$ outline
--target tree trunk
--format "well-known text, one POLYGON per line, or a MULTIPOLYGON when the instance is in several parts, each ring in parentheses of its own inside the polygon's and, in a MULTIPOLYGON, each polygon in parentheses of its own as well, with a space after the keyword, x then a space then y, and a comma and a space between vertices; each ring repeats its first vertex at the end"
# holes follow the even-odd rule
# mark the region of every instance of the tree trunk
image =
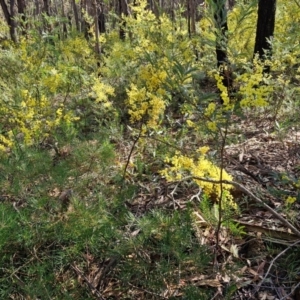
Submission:
POLYGON ((91 25, 88 21, 84 16, 85 12, 88 16, 90 16, 94 17, 93 5, 92 0, 82 0, 81 3, 82 18, 81 22, 81 28, 84 33, 85 38, 88 40, 92 37, 92 33, 90 32, 91 26, 91 25))
POLYGON ((50 11, 49 0, 43 0, 44 4, 44 11, 48 17, 49 15, 50 17, 50 11))
POLYGON ((197 6, 197 2, 194 0, 192 0, 191 3, 191 31, 194 35, 196 32, 196 16, 197 6))
POLYGON ((25 0, 17 0, 18 11, 18 14, 22 15, 21 16, 22 23, 21 26, 21 31, 22 35, 26 35, 27 32, 26 19, 25 11, 26 7, 25 0))
POLYGON ((195 15, 196 13, 196 4, 194 0, 187 0, 187 15, 188 29, 189 37, 191 37, 194 33, 195 35, 196 29, 195 15))
POLYGON ((228 0, 228 6, 229 10, 232 10, 235 4, 236 0, 228 0))
POLYGON ((95 50, 98 56, 100 55, 101 51, 99 38, 98 15, 98 9, 97 5, 96 0, 93 1, 94 14, 94 18, 95 34, 96 42, 95 46, 95 50))
POLYGON ((67 38, 68 34, 68 32, 67 23, 65 19, 66 19, 66 15, 65 10, 64 1, 61 1, 61 13, 63 18, 62 27, 62 37, 63 39, 67 38))
POLYGON ((264 59, 266 55, 271 55, 271 45, 268 40, 272 39, 274 32, 275 21, 276 5, 276 0, 259 0, 258 5, 258 15, 257 24, 256 37, 254 51, 254 55, 258 53, 260 59, 264 59))
POLYGON ((154 13, 157 18, 159 18, 159 5, 158 0, 147 0, 148 6, 150 10, 154 13))
POLYGON ((72 0, 72 6, 74 14, 75 22, 76 26, 76 30, 79 32, 80 31, 80 27, 79 18, 77 6, 75 0, 72 0))
POLYGON ((14 10, 15 0, 10 0, 10 16, 11 20, 10 33, 13 41, 15 42, 17 41, 16 30, 17 28, 15 18, 15 12, 14 10))
POLYGON ((126 25, 126 21, 123 19, 122 15, 128 16, 128 6, 126 0, 120 0, 118 1, 119 7, 119 13, 120 21, 119 36, 121 40, 124 40, 126 35, 125 32, 126 25))
POLYGON ((214 17, 216 29, 217 29, 216 46, 217 66, 219 67, 224 64, 228 63, 227 52, 227 36, 228 30, 227 17, 226 4, 226 0, 214 0, 214 17))
POLYGON ((6 21, 9 26, 10 23, 10 15, 6 2, 5 4, 5 0, 0 0, 0 2, 4 15, 6 21))
POLYGON ((14 4, 14 0, 10 1, 10 13, 7 4, 6 5, 5 0, 0 0, 0 4, 2 8, 5 19, 9 27, 10 35, 11 38, 14 43, 18 42, 17 41, 16 32, 16 25, 14 19, 14 12, 13 8, 14 4))
POLYGON ((36 17, 40 15, 40 7, 39 0, 35 0, 35 7, 33 11, 34 18, 35 17, 36 17))
POLYGON ((227 52, 227 48, 228 38, 227 39, 228 30, 227 17, 226 0, 213 0, 214 6, 214 15, 215 25, 217 30, 216 43, 216 51, 217 65, 219 69, 220 74, 223 78, 223 85, 229 90, 232 86, 232 77, 231 70, 229 64, 227 52))
POLYGON ((98 22, 99 32, 101 33, 105 33, 106 31, 105 19, 104 8, 103 2, 101 1, 99 5, 98 12, 98 22))

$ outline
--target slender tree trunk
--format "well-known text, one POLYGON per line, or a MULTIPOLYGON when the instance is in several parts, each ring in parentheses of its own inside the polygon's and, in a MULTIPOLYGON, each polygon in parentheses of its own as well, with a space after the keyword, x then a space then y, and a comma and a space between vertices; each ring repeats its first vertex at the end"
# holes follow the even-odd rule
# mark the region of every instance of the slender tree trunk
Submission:
POLYGON ((67 24, 65 20, 66 18, 65 10, 64 1, 61 1, 61 8, 63 20, 62 29, 62 36, 63 38, 67 38, 68 34, 67 24))
POLYGON ((159 1, 158 5, 160 8, 162 12, 164 9, 164 0, 157 0, 159 1))
POLYGON ((258 53, 260 59, 264 59, 266 55, 271 55, 271 45, 269 41, 273 37, 274 31, 275 22, 276 4, 276 0, 259 0, 258 5, 258 15, 257 24, 256 37, 254 51, 254 55, 258 53))
POLYGON ((105 16, 104 9, 104 5, 102 1, 101 1, 99 5, 98 12, 98 22, 99 32, 101 33, 105 33, 106 31, 105 16))
POLYGON ((196 31, 196 24, 195 20, 196 10, 196 5, 195 0, 188 0, 188 9, 189 27, 189 32, 190 38, 196 31))
POLYGON ((197 6, 195 0, 192 0, 191 19, 192 24, 191 22, 191 24, 192 32, 195 33, 196 33, 196 16, 197 6))
POLYGON ((43 31, 48 33, 52 31, 52 26, 51 26, 47 17, 51 16, 50 15, 50 9, 49 0, 43 0, 43 5, 42 12, 45 14, 42 14, 43 26, 43 31))
POLYGON ((187 10, 187 14, 186 12, 187 17, 188 29, 189 36, 191 39, 191 37, 196 31, 196 24, 195 20, 196 16, 196 4, 195 0, 187 0, 186 2, 187 10))
POLYGON ((41 15, 40 14, 40 5, 39 0, 35 0, 35 8, 33 14, 34 12, 34 17, 41 15))
POLYGON ((123 19, 122 15, 127 16, 128 16, 128 6, 126 0, 119 0, 119 16, 121 21, 120 22, 119 36, 121 40, 124 40, 126 35, 125 32, 126 25, 126 21, 123 19))
POLYGON ((22 35, 26 35, 27 31, 26 21, 26 17, 25 13, 26 7, 25 0, 17 0, 18 12, 19 15, 21 15, 22 24, 21 25, 21 31, 22 35))
POLYGON ((216 45, 216 49, 217 63, 218 67, 228 62, 227 51, 227 36, 228 30, 227 17, 226 4, 226 0, 213 0, 214 6, 214 17, 217 30, 216 45))
POLYGON ((101 51, 99 38, 99 34, 98 19, 98 9, 97 5, 96 0, 93 1, 94 15, 94 19, 95 33, 96 43, 95 48, 97 49, 95 49, 97 54, 100 55, 101 51))
POLYGON ((229 10, 232 10, 235 4, 236 0, 228 0, 228 6, 229 10))
POLYGON ((81 28, 84 33, 85 38, 88 40, 90 39, 92 35, 90 31, 91 27, 91 24, 85 19, 84 14, 88 14, 86 15, 91 16, 94 18, 93 5, 92 0, 82 0, 81 4, 82 18, 81 28))
MULTIPOLYGON (((35 21, 39 21, 41 16, 41 8, 40 1, 38 0, 34 0, 33 18, 35 21)), ((37 29, 39 32, 41 36, 43 31, 43 26, 38 26, 38 29, 37 29)), ((41 21, 45 22, 44 20, 41 21)))
POLYGON ((162 7, 160 7, 160 2, 159 4, 158 0, 153 0, 153 7, 154 11, 153 11, 156 17, 159 18, 160 14, 160 11, 162 11, 162 7))
POLYGON ((187 20, 188 30, 189 36, 191 39, 191 2, 190 4, 191 0, 187 0, 186 7, 187 5, 187 20))
POLYGON ((147 9, 148 7, 153 13, 154 11, 154 9, 153 0, 147 0, 148 5, 147 9))
POLYGON ((10 0, 10 10, 11 24, 10 29, 12 38, 15 43, 17 41, 16 32, 16 28, 15 13, 14 8, 15 4, 15 0, 10 0))
POLYGON ((86 0, 81 0, 80 6, 81 16, 81 30, 84 34, 85 37, 88 41, 89 37, 89 33, 88 32, 90 27, 88 23, 86 21, 84 17, 84 14, 87 10, 86 0))
POLYGON ((5 0, 0 0, 0 2, 3 12, 5 19, 8 25, 10 24, 10 15, 6 2, 5 4, 5 0))
POLYGON ((79 33, 80 30, 80 27, 79 18, 77 6, 75 0, 72 0, 72 5, 75 21, 76 29, 79 33))
POLYGON ((49 15, 50 17, 50 11, 49 0, 43 0, 44 4, 44 11, 48 17, 49 15))
POLYGON ((228 36, 227 38, 228 33, 227 14, 226 4, 226 0, 213 0, 214 6, 214 17, 217 31, 216 42, 216 51, 217 65, 219 69, 220 74, 223 78, 223 86, 227 87, 228 91, 232 88, 232 74, 228 59, 227 50, 228 36))
POLYGON ((172 22, 173 23, 175 23, 175 1, 171 1, 171 10, 170 14, 172 22))
POLYGON ((11 0, 10 3, 10 12, 7 5, 5 2, 5 0, 0 0, 0 4, 2 8, 5 19, 9 27, 10 36, 13 42, 15 43, 17 42, 16 31, 16 25, 14 21, 14 12, 13 8, 14 4, 14 0, 11 0))

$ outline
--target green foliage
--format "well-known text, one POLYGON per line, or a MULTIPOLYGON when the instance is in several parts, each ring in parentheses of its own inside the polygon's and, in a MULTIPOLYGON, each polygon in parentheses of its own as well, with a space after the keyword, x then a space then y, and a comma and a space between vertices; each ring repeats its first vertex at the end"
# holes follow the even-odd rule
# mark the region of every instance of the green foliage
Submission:
POLYGON ((133 215, 129 215, 129 223, 133 231, 138 233, 135 237, 128 241, 127 246, 127 252, 134 253, 131 258, 125 261, 123 266, 121 276, 130 282, 137 286, 141 286, 154 292, 162 291, 166 288, 166 284, 178 284, 178 280, 180 280, 180 276, 185 276, 185 272, 190 272, 189 268, 196 268, 198 272, 204 271, 211 261, 210 255, 204 247, 199 245, 194 236, 191 217, 189 213, 180 214, 175 212, 171 215, 160 211, 154 211, 137 220, 133 215))
MULTIPOLYGON (((210 265, 211 258, 205 247, 198 244, 194 234, 189 210, 183 214, 176 212, 171 214, 159 211, 154 211, 138 219, 119 203, 117 191, 113 196, 110 189, 110 200, 99 190, 94 200, 81 197, 78 192, 72 199, 71 205, 66 215, 60 215, 57 200, 50 196, 42 198, 29 198, 25 200, 24 207, 14 208, 8 203, 2 204, 0 208, 1 223, 0 247, 1 251, 1 288, 1 297, 6 298, 12 295, 26 295, 32 297, 39 297, 46 294, 51 298, 72 297, 79 299, 87 299, 84 289, 74 282, 68 270, 74 262, 86 267, 82 255, 87 252, 98 260, 103 261, 112 257, 116 258, 118 262, 118 271, 116 275, 125 293, 129 283, 157 292, 166 288, 166 278, 168 284, 178 284, 178 274, 188 272, 190 267, 202 272, 210 265)), ((107 149, 101 149, 102 158, 107 157, 107 149)), ((122 191, 122 202, 127 195, 126 191, 122 191)))
POLYGON ((92 84, 92 75, 96 69, 96 64, 92 51, 83 38, 79 36, 75 36, 62 41, 54 39, 51 43, 38 37, 34 37, 27 39, 22 39, 18 45, 0 51, 2 75, 1 86, 2 91, 1 98, 2 103, 0 111, 1 124, 0 145, 2 151, 9 151, 9 148, 19 147, 37 144, 47 137, 52 136, 62 127, 67 127, 71 129, 82 114, 79 100, 83 97, 84 90, 89 91, 92 84))
MULTIPOLYGON (((124 16, 126 39, 121 41, 116 28, 99 37, 102 51, 100 58, 96 58, 91 44, 75 32, 62 39, 59 30, 49 32, 42 37, 33 29, 15 45, 5 42, 1 43, 0 56, 1 77, 0 84, 0 198, 0 298, 90 299, 94 297, 77 277, 72 267, 75 262, 86 274, 91 274, 95 267, 112 260, 117 264, 111 269, 108 277, 118 281, 118 288, 124 297, 131 297, 130 288, 134 286, 153 295, 162 293, 170 286, 180 287, 183 299, 209 299, 214 296, 210 289, 197 287, 185 279, 195 274, 210 273, 212 254, 198 239, 193 209, 200 210, 210 228, 216 228, 219 220, 219 201, 222 194, 222 224, 235 236, 243 235, 243 229, 231 221, 239 212, 237 203, 231 194, 231 186, 216 184, 194 180, 202 192, 199 206, 177 210, 156 209, 135 212, 130 203, 140 192, 141 182, 178 181, 189 175, 219 180, 232 180, 232 176, 220 168, 222 158, 218 155, 222 139, 227 139, 224 131, 232 125, 232 116, 271 112, 274 119, 287 127, 298 120, 300 69, 297 64, 299 56, 298 28, 299 12, 296 8, 296 2, 278 3, 276 35, 273 42, 272 61, 261 62, 252 54, 256 18, 255 1, 239 1, 228 15, 228 52, 234 77, 234 90, 229 92, 215 66, 215 45, 217 34, 213 26, 213 17, 208 9, 197 23, 197 33, 190 38, 181 13, 177 10, 175 21, 165 14, 157 16, 146 8, 146 1, 140 1, 130 8, 132 15, 124 16), (68 199, 62 200, 64 191, 71 191, 68 199), (266 75, 263 69, 269 65, 272 71, 266 75), (219 95, 224 103, 218 105, 219 95), (137 141, 131 149, 132 139, 137 141)), ((286 187, 298 189, 299 180, 291 176, 282 176, 281 183, 286 187)), ((298 193, 287 194, 281 189, 277 193, 285 198, 288 210, 299 197, 298 193)), ((297 268, 290 265, 291 279, 296 278, 297 268)), ((229 298, 234 292, 236 287, 232 285, 227 292, 229 298)), ((45 22, 53 25, 54 19, 45 17, 45 22)), ((7 28, 0 22, 0 29, 7 28)), ((295 258, 297 253, 289 256, 295 258)))

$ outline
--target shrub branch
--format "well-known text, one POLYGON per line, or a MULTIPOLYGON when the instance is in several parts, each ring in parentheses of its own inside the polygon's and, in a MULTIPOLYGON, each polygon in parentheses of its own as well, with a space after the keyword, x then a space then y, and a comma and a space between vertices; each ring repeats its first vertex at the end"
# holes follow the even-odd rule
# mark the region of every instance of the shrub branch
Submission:
POLYGON ((266 209, 274 216, 278 219, 296 235, 300 238, 300 231, 289 222, 273 209, 272 208, 257 197, 250 191, 242 185, 234 181, 224 180, 217 180, 201 177, 193 176, 189 176, 180 180, 181 182, 189 180, 196 180, 218 184, 228 184, 233 186, 245 193, 252 198, 255 202, 260 204, 266 209))

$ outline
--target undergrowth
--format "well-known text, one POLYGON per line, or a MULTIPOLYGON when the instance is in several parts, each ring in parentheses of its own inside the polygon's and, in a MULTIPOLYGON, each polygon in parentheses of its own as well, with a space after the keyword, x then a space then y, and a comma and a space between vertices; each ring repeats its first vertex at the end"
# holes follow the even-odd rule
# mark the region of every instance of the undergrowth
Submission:
MULTIPOLYGON (((237 288, 228 278, 234 268, 231 264, 240 262, 236 244, 228 250, 225 245, 233 238, 242 238, 246 232, 235 220, 241 212, 232 186, 218 181, 234 179, 224 168, 224 150, 228 143, 227 134, 238 127, 234 120, 252 117, 271 118, 275 125, 274 132, 288 132, 291 126, 298 127, 300 68, 296 64, 299 53, 297 29, 294 25, 299 16, 295 11, 295 3, 280 4, 273 50, 273 61, 262 62, 252 54, 255 17, 254 3, 238 3, 229 15, 229 40, 228 51, 235 79, 233 91, 228 91, 215 65, 214 55, 216 32, 211 28, 212 17, 208 10, 197 24, 197 34, 189 38, 186 26, 179 26, 164 13, 157 17, 147 9, 145 0, 131 7, 133 15, 123 16, 126 23, 126 40, 120 40, 116 29, 100 36, 102 51, 100 58, 93 52, 94 40, 86 41, 83 36, 75 32, 62 41, 57 34, 49 40, 37 35, 38 29, 15 45, 6 43, 0 50, 1 79, 0 138, 0 299, 101 299, 98 292, 105 293, 108 299, 211 299, 215 294, 214 288, 221 290, 220 282, 227 283, 223 296, 229 298, 237 288), (264 63, 272 67, 269 74, 264 73, 264 63), (176 196, 184 198, 184 205, 178 202, 176 196), (223 269, 218 267, 222 262, 227 266, 223 269), (291 39, 283 34, 287 29, 291 39), (205 182, 198 177, 214 181, 205 182), (189 193, 196 190, 198 194, 189 193)), ((299 199, 299 193, 293 192, 286 194, 281 190, 279 194, 284 195, 288 209, 299 199)), ((282 184, 293 189, 299 185, 299 179, 286 175, 281 178, 282 184)), ((294 281, 299 271, 299 264, 289 264, 289 280, 294 281)), ((297 251, 290 251, 280 264, 297 257, 297 251)))

